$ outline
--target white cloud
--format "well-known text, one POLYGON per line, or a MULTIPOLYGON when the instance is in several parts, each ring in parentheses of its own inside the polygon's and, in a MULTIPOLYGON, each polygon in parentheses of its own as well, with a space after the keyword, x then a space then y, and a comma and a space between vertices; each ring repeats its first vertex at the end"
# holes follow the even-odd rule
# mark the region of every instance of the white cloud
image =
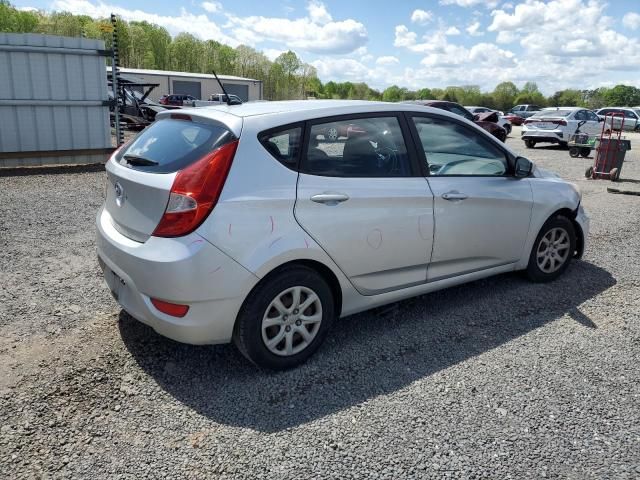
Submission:
POLYGON ((457 5, 461 7, 472 7, 480 5, 486 6, 484 7, 488 8, 495 8, 499 2, 498 0, 440 0, 440 5, 457 5))
POLYGON ((385 66, 397 64, 399 63, 399 59, 397 57, 393 56, 381 56, 376 60, 376 64, 379 65, 385 66))
POLYGON ((465 29, 467 33, 471 36, 480 36, 484 34, 483 32, 479 31, 479 29, 481 25, 479 21, 476 21, 471 24, 465 29))
POLYGON ((433 13, 430 11, 426 11, 421 9, 417 9, 412 12, 411 18, 411 22, 416 23, 422 25, 426 24, 432 20, 433 20, 433 13))
POLYGON ((628 28, 634 30, 640 28, 640 14, 634 12, 630 12, 625 14, 622 21, 623 25, 628 28))
POLYGON ((308 5, 307 9, 309 13, 309 16, 312 22, 322 25, 324 25, 333 21, 332 17, 327 10, 324 4, 316 0, 312 0, 308 5))
POLYGON ((322 3, 313 1, 308 4, 309 16, 297 19, 258 16, 240 17, 233 15, 228 15, 229 22, 234 35, 238 40, 252 45, 265 41, 281 43, 291 47, 314 53, 320 53, 343 54, 350 53, 368 42, 368 33, 363 24, 352 19, 340 21, 334 21, 322 3))
POLYGON ((201 3, 201 5, 203 9, 210 13, 216 13, 222 11, 222 5, 220 2, 214 1, 206 1, 201 3))
POLYGON ((165 16, 146 12, 142 10, 133 10, 103 3, 99 0, 95 3, 89 0, 55 0, 52 5, 52 9, 70 12, 76 14, 86 15, 96 18, 104 18, 113 13, 128 21, 147 21, 165 27, 173 35, 183 32, 189 32, 202 39, 211 39, 228 44, 235 47, 239 44, 238 40, 224 33, 216 22, 212 21, 205 15, 197 15, 187 12, 184 8, 179 11, 179 15, 165 16))
POLYGON ((461 33, 461 32, 457 27, 453 26, 451 26, 445 31, 445 35, 452 36, 460 35, 461 33))
POLYGON ((406 47, 408 48, 415 45, 417 36, 414 32, 409 31, 405 25, 399 25, 395 27, 395 35, 394 46, 399 47, 406 47))

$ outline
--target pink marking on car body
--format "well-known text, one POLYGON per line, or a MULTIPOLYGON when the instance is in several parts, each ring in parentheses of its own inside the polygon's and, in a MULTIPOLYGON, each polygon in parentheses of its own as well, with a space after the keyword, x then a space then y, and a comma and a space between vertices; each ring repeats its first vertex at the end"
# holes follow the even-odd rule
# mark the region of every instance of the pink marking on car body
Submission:
POLYGON ((232 224, 230 223, 228 227, 228 235, 231 236, 232 236, 232 224))
POLYGON ((309 248, 309 244, 306 238, 304 238, 304 241, 307 249, 309 248))
POLYGON ((275 227, 274 222, 273 216, 270 216, 271 226, 271 234, 273 234, 274 230, 275 227))
POLYGON ((190 246, 202 243, 205 241, 201 239, 198 239, 193 241, 188 245, 190 246))
POLYGON ((213 274, 219 271, 220 269, 221 271, 221 266, 219 266, 213 270, 209 272, 209 274, 213 274))
POLYGON ((279 237, 274 240, 273 240, 269 246, 269 248, 272 248, 274 245, 276 243, 282 239, 282 237, 279 237))

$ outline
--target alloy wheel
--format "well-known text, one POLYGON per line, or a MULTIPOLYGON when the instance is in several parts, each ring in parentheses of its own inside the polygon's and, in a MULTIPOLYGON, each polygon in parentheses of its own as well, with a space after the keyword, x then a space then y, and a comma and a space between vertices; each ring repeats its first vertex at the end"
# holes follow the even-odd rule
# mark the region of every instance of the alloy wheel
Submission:
POLYGON ((312 289, 302 286, 295 286, 286 289, 280 293, 271 301, 264 314, 261 327, 262 333, 262 340, 269 351, 280 356, 290 356, 301 352, 311 344, 319 331, 323 316, 322 305, 319 297, 312 289))
POLYGON ((540 240, 536 254, 537 265, 541 271, 548 274, 555 272, 561 268, 568 259, 570 252, 570 238, 568 232, 563 228, 557 227, 548 231, 540 240))

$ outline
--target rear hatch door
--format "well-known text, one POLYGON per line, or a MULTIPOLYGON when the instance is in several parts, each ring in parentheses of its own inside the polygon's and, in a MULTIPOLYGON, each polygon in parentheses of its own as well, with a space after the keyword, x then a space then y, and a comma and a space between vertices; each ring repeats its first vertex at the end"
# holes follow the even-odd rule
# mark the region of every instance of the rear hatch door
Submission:
POLYGON ((105 208, 111 216, 114 227, 122 234, 135 241, 144 242, 151 236, 163 216, 177 172, 203 157, 217 148, 235 139, 234 128, 220 121, 184 114, 161 115, 158 120, 112 156, 106 166, 107 179, 105 208))

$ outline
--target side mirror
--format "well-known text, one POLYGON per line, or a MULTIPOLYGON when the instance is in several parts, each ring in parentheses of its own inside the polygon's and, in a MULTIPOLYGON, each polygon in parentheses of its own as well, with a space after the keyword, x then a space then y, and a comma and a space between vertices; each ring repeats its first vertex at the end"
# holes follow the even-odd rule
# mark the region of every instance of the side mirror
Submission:
POLYGON ((533 163, 529 160, 524 157, 516 157, 515 164, 515 178, 525 178, 531 175, 533 168, 533 163))

